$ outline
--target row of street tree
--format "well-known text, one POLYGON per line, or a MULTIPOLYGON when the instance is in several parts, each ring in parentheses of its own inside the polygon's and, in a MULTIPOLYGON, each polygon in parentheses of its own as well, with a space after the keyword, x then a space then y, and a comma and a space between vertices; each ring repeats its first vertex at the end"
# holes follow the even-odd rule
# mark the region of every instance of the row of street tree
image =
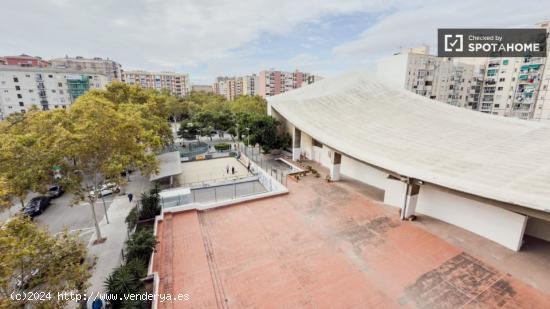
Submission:
MULTIPOLYGON (((49 185, 56 183, 74 195, 73 204, 88 200, 96 232, 96 241, 102 241, 102 236, 94 208, 101 184, 107 181, 120 184, 125 180, 120 174, 128 169, 138 169, 145 175, 155 172, 158 168, 155 152, 173 142, 168 120, 181 101, 167 94, 114 82, 104 90, 92 90, 77 99, 69 108, 43 111, 34 108, 24 114, 15 114, 0 123, 0 207, 7 209, 15 202, 23 206, 29 192, 45 193, 49 185)), ((20 290, 32 290, 36 287, 49 291, 83 291, 88 277, 88 266, 84 263, 85 249, 78 239, 64 233, 52 236, 39 229, 28 218, 16 217, 3 225, 0 234, 0 308, 18 307, 25 302, 12 299, 12 292, 20 290)), ((56 294, 51 301, 40 303, 41 307, 62 307, 56 294)))
POLYGON ((259 96, 239 96, 235 101, 228 101, 222 96, 200 92, 185 97, 179 105, 174 105, 179 109, 171 111, 175 119, 182 122, 178 133, 181 138, 194 139, 198 136, 210 137, 217 132, 226 133, 243 141, 247 144, 260 145, 264 151, 286 147, 290 145, 291 137, 287 134, 281 133, 279 120, 267 115, 267 102, 259 96))

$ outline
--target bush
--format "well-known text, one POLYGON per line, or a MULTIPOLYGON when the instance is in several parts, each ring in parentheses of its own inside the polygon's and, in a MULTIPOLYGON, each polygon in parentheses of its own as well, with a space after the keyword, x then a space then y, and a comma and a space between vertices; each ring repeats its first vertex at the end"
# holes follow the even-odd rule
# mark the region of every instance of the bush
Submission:
POLYGON ((157 194, 151 194, 143 193, 141 196, 141 204, 139 216, 139 220, 143 220, 152 219, 156 216, 160 214, 161 209, 160 204, 160 196, 157 194))
MULTIPOLYGON (((123 300, 123 294, 137 294, 142 292, 144 288, 144 284, 140 279, 147 275, 147 267, 143 261, 134 259, 128 262, 124 265, 118 267, 109 275, 105 281, 105 287, 108 293, 113 295, 117 295, 118 300, 112 300, 111 304, 113 308, 127 307, 127 304, 123 300)), ((138 306, 133 308, 141 308, 143 304, 138 304, 138 306)))
POLYGON ((136 227, 138 220, 139 222, 139 217, 138 208, 136 208, 134 207, 129 213, 126 218, 125 221, 127 225, 128 230, 132 230, 136 227))
POLYGON ((223 151, 231 149, 231 145, 228 143, 220 143, 218 144, 217 144, 213 147, 218 151, 223 151))
POLYGON ((127 252, 125 257, 127 261, 130 261, 136 259, 143 261, 146 265, 148 263, 151 255, 156 246, 157 242, 152 230, 148 229, 144 229, 135 232, 126 243, 127 248, 127 252))

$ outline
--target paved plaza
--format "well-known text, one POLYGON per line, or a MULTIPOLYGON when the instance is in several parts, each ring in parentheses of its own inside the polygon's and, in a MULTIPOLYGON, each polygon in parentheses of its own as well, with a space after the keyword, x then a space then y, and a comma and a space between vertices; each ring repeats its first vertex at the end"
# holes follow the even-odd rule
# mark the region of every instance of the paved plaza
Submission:
POLYGON ((174 178, 175 183, 174 187, 195 185, 207 182, 221 181, 241 178, 249 175, 246 167, 235 158, 233 157, 228 157, 224 158, 186 162, 182 163, 182 173, 174 178), (235 170, 235 174, 232 173, 232 166, 235 170))

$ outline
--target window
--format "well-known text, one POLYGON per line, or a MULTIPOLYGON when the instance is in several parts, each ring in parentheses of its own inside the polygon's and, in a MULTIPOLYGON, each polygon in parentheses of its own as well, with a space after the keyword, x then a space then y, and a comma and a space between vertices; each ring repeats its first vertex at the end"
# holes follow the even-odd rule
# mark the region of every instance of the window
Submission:
POLYGON ((16 91, 17 90, 21 90, 20 86, 15 86, 16 91))
POLYGON ((56 93, 56 90, 52 90, 52 93, 56 93))
POLYGON ((318 141, 314 139, 312 140, 313 146, 320 147, 322 147, 322 143, 321 143, 318 141))
POLYGON ((503 87, 498 87, 497 90, 499 91, 503 90, 503 87))
POLYGON ((25 76, 26 78, 30 78, 30 74, 26 74, 25 76))
POLYGON ((33 93, 34 92, 31 88, 29 91, 29 93, 33 93))
POLYGON ((495 109, 496 108, 499 108, 499 104, 494 104, 495 109))
POLYGON ((508 59, 504 59, 502 64, 504 65, 508 65, 509 61, 508 59))
POLYGON ((53 78, 53 75, 49 74, 51 75, 48 75, 49 78, 53 78))
POLYGON ((58 87, 62 87, 62 83, 60 81, 58 84, 58 87))
POLYGON ((17 94, 18 99, 19 98, 22 98, 22 95, 21 94, 17 94))
POLYGON ((19 106, 23 107, 24 105, 24 103, 23 102, 19 102, 19 106))
POLYGON ((18 82, 18 78, 16 77, 14 77, 13 80, 14 82, 18 82))
POLYGON ((505 78, 501 78, 500 77, 499 82, 504 82, 505 80, 505 78))

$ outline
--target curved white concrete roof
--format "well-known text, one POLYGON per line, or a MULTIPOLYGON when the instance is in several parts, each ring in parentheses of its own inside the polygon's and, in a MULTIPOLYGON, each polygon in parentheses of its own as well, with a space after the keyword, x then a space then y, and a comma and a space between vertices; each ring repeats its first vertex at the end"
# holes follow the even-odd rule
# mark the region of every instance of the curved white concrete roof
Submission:
POLYGON ((378 82, 375 76, 365 72, 355 72, 346 75, 329 78, 308 86, 269 98, 270 105, 287 120, 306 133, 330 147, 354 158, 396 173, 460 191, 508 203, 550 212, 550 125, 542 123, 495 116, 459 108, 423 97, 402 89, 393 88, 378 82))

